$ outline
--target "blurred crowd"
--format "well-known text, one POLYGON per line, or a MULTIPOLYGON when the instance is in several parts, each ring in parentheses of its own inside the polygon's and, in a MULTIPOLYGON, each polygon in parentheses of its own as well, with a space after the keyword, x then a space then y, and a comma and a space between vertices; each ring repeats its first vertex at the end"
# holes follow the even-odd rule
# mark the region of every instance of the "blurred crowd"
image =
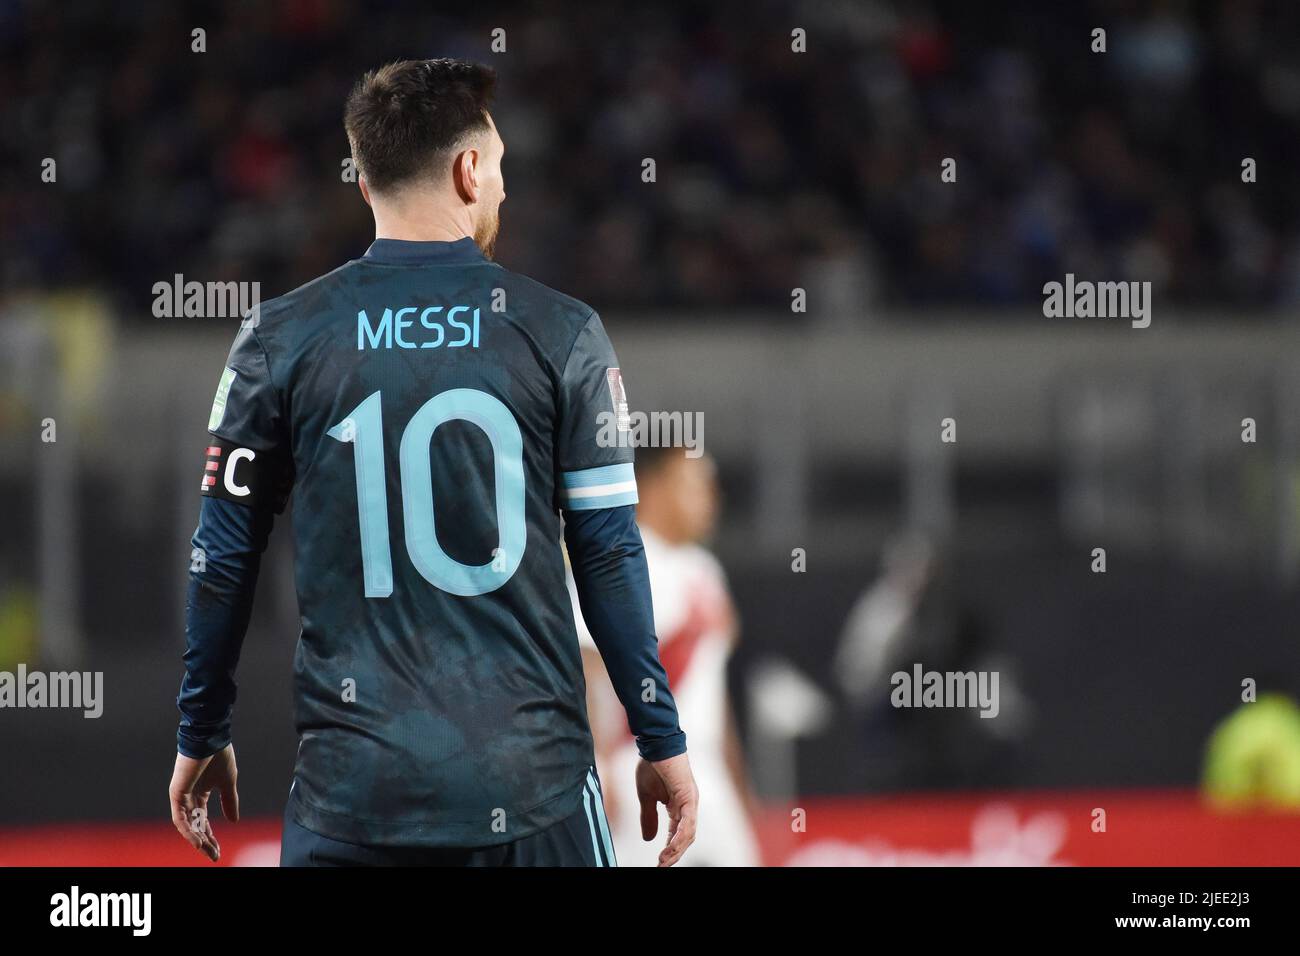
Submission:
POLYGON ((364 69, 401 57, 458 56, 489 62, 501 73, 497 119, 507 144, 501 261, 604 308, 767 309, 786 319, 793 287, 809 289, 809 313, 869 318, 876 307, 1037 305, 1043 283, 1071 271, 1085 278, 1150 280, 1163 302, 1186 307, 1285 307, 1300 299, 1300 190, 1290 162, 1300 151, 1300 7, 1284 2, 885 3, 876 1, 536 4, 521 12, 489 2, 442 12, 430 4, 328 0, 210 3, 0 0, 0 280, 6 290, 90 284, 108 289, 125 316, 148 319, 152 285, 178 272, 202 280, 258 280, 264 297, 280 294, 362 252, 369 240, 369 217, 342 167, 348 151, 339 116, 348 87, 364 69), (956 159, 956 183, 939 179, 945 157, 956 159), (1257 182, 1242 183, 1242 160, 1255 159, 1257 182), (56 159, 57 182, 41 182, 45 158, 56 159), (1106 28, 1106 53, 1092 52, 1096 27, 1106 28), (806 30, 806 53, 791 50, 795 28, 806 30), (655 159, 655 182, 642 181, 645 158, 655 159), (499 26, 506 51, 490 49, 499 26), (201 27, 206 52, 191 49, 201 27))

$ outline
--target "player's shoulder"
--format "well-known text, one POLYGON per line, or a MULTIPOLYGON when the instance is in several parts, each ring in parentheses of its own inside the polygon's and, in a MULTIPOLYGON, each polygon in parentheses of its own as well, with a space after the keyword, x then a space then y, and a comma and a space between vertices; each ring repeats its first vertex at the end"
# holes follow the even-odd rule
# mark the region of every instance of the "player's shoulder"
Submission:
POLYGON ((535 279, 502 266, 501 273, 504 283, 514 287, 515 291, 531 303, 547 304, 557 314, 583 325, 594 314, 594 308, 577 298, 561 292, 535 279))
POLYGON ((546 328, 572 341, 593 318, 599 320, 594 308, 581 300, 561 292, 535 279, 502 267, 499 281, 506 294, 506 311, 540 327, 546 328), (521 307, 512 309, 512 300, 521 307))
POLYGON ((290 291, 260 304, 256 319, 252 324, 259 334, 270 334, 280 331, 289 320, 330 312, 337 294, 347 287, 361 260, 353 259, 322 275, 305 283, 290 291))

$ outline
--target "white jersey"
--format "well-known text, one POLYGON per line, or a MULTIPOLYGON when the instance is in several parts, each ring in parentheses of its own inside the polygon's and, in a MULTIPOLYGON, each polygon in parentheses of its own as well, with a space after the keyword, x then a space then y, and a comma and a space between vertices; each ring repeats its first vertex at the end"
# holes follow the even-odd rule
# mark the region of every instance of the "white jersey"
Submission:
MULTIPOLYGON (((722 566, 706 549, 693 545, 672 545, 644 527, 641 531, 648 566, 659 651, 677 706, 680 724, 686 733, 691 766, 701 794, 697 839, 679 865, 748 866, 759 864, 757 847, 743 803, 734 785, 726 760, 728 704, 726 667, 736 636, 736 620, 722 566)), ((626 740, 619 746, 607 770, 606 789, 616 789, 612 824, 616 851, 620 865, 654 865, 667 837, 667 811, 660 807, 660 833, 651 844, 641 840, 633 783, 637 754, 634 741, 622 722, 626 740)), ((578 634, 584 648, 596 648, 585 625, 570 581, 578 634)))

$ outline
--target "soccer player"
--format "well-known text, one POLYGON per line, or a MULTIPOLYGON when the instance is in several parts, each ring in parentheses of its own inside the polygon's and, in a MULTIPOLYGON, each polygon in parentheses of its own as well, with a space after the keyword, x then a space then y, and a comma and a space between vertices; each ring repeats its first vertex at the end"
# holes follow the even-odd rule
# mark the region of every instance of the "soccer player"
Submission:
MULTIPOLYGON (((752 825, 752 799, 727 687, 726 666, 738 640, 738 622, 723 568, 702 543, 711 536, 719 507, 715 465, 710 457, 688 458, 680 448, 647 447, 639 450, 635 466, 638 491, 637 519, 644 542, 662 658, 681 712, 692 733, 692 769, 708 797, 700 810, 700 837, 684 866, 756 866, 760 860, 752 825)), ((614 779, 636 765, 636 746, 604 698, 605 669, 581 615, 577 620, 584 656, 598 765, 610 770, 614 779)), ((654 865, 654 848, 639 838, 635 800, 619 798, 624 788, 612 784, 609 805, 616 850, 625 865, 654 865)))
POLYGON ((619 363, 593 309, 492 262, 503 186, 503 144, 488 109, 496 77, 483 66, 443 59, 392 63, 363 77, 347 100, 345 123, 363 196, 375 215, 376 239, 364 256, 262 307, 236 337, 212 407, 188 600, 178 753, 169 792, 174 823, 183 837, 214 861, 221 853, 206 810, 214 790, 227 819, 239 819, 231 722, 235 669, 272 520, 292 494, 301 631, 294 662, 299 749, 284 820, 281 865, 615 865, 587 719, 581 657, 565 580, 560 520, 585 614, 642 756, 634 775, 648 840, 656 834, 658 802, 667 806, 670 832, 657 862, 670 867, 695 839, 697 794, 674 701, 658 654, 647 569, 633 511, 637 497, 631 450, 599 444, 600 414, 615 412, 623 394, 619 363))

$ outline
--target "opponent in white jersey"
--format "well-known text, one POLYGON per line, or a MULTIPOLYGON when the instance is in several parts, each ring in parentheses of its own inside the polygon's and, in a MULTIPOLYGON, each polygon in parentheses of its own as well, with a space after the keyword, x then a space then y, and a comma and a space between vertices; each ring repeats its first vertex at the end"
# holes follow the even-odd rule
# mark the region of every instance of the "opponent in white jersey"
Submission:
MULTIPOLYGON (((727 689, 726 666, 738 635, 736 615, 721 565, 699 542, 711 534, 719 507, 715 466, 709 457, 687 458, 682 449, 638 448, 636 457, 637 515, 649 571, 659 649, 687 739, 700 796, 697 841, 680 865, 710 866, 754 866, 761 862, 750 821, 750 799, 727 689)), ((619 865, 656 865, 656 846, 642 840, 636 794, 615 788, 612 781, 631 780, 637 752, 594 645, 585 626, 575 596, 574 611, 586 669, 590 720, 619 865)), ((660 807, 660 832, 667 832, 667 816, 660 807)))

